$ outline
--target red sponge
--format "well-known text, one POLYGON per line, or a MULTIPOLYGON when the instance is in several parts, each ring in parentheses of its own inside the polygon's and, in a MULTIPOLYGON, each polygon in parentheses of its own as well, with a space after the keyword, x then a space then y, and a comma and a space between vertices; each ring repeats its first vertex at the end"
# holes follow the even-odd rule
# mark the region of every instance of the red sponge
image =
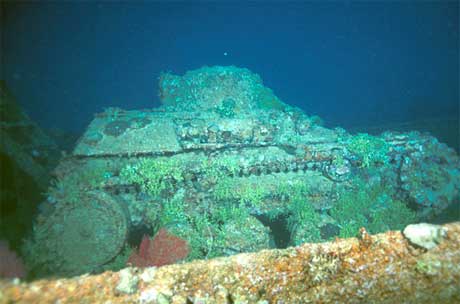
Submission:
POLYGON ((144 236, 139 248, 138 252, 133 252, 129 258, 127 264, 138 267, 162 266, 164 265, 173 264, 180 260, 186 258, 189 252, 188 242, 168 232, 166 229, 162 228, 158 232, 152 240, 148 236, 144 236))
POLYGON ((24 278, 26 273, 25 268, 22 262, 15 252, 11 250, 6 242, 0 240, 0 278, 24 278))

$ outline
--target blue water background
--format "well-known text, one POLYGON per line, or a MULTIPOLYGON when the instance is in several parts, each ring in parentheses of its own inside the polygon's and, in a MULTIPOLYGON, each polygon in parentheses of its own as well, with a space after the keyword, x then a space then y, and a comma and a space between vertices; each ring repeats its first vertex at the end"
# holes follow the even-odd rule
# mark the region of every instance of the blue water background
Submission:
POLYGON ((328 126, 340 126, 356 131, 379 130, 402 127, 434 130, 441 139, 458 148, 459 90, 459 1, 379 1, 359 2, 339 1, 287 2, 283 1, 255 2, 108 2, 102 1, 78 2, 2 2, 1 30, 2 34, 2 62, 1 75, 30 116, 45 128, 58 128, 81 133, 95 114, 110 106, 133 109, 159 106, 157 78, 161 70, 180 74, 205 65, 234 65, 247 68, 261 75, 264 81, 284 102, 301 107, 309 114, 322 116, 328 126))

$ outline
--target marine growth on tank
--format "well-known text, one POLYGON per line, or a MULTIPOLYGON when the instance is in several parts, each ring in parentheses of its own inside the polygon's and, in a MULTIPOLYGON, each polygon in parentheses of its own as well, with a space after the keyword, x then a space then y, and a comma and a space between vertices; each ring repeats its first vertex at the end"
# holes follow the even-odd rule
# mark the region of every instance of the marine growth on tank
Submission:
POLYGON ((386 132, 377 137, 365 133, 351 134, 340 128, 332 129, 321 126, 319 119, 281 101, 262 81, 261 77, 247 69, 230 66, 213 66, 190 71, 182 76, 166 73, 160 75, 159 90, 163 105, 157 109, 127 111, 117 108, 110 108, 95 117, 71 154, 62 159, 54 172, 55 176, 44 204, 52 204, 52 210, 39 215, 32 236, 24 245, 27 260, 36 275, 57 274, 67 276, 118 269, 126 265, 139 266, 155 266, 290 246, 356 236, 362 226, 371 234, 402 229, 409 224, 430 220, 459 198, 459 159, 455 152, 431 136, 417 132, 386 132))

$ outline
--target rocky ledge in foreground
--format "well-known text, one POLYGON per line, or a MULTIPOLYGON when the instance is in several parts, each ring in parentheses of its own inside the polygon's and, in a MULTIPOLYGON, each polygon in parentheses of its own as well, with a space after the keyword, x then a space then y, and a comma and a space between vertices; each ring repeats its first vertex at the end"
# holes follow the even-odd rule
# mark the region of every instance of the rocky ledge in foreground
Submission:
POLYGON ((330 243, 306 244, 281 250, 264 250, 257 253, 240 254, 230 257, 145 269, 127 268, 117 272, 108 272, 98 275, 86 275, 65 279, 43 280, 27 283, 17 281, 0 281, 0 303, 187 303, 417 303, 460 303, 460 221, 442 226, 424 224, 410 225, 403 233, 395 231, 370 236, 365 230, 360 230, 360 238, 338 239, 330 243))

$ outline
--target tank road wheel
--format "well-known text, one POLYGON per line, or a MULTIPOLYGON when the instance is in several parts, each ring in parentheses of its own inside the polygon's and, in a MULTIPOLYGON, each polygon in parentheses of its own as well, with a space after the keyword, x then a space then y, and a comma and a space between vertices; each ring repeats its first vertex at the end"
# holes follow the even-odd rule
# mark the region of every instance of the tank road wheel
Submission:
POLYGON ((104 192, 92 192, 82 195, 81 201, 74 203, 60 202, 55 211, 45 222, 43 227, 38 228, 43 232, 42 237, 48 257, 48 269, 55 274, 68 275, 75 275, 90 272, 95 270, 115 257, 122 249, 126 241, 129 227, 128 214, 122 203, 104 192))

